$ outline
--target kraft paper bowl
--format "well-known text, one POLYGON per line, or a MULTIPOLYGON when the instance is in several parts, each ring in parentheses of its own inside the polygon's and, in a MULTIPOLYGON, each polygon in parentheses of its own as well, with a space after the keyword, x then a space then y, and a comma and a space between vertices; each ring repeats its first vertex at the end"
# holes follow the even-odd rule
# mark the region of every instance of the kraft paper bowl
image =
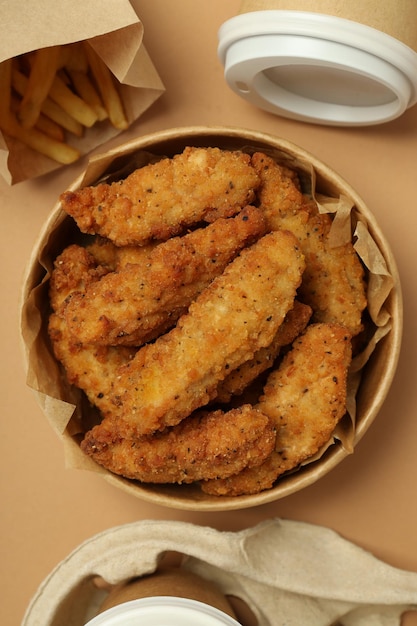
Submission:
POLYGON ((161 485, 143 484, 117 476, 100 467, 80 450, 81 419, 90 409, 82 393, 67 384, 60 368, 52 353, 46 330, 49 308, 47 295, 49 274, 54 259, 77 235, 75 224, 62 210, 58 201, 41 232, 30 259, 24 281, 22 297, 22 334, 27 370, 27 383, 36 393, 39 402, 52 426, 63 441, 67 466, 100 472, 110 483, 137 498, 178 509, 219 511, 252 507, 276 500, 298 491, 318 480, 351 454, 376 417, 390 389, 399 356, 402 332, 402 297, 397 267, 389 245, 372 211, 350 185, 328 166, 301 148, 281 138, 258 132, 235 128, 197 126, 171 129, 138 138, 92 160, 86 170, 69 188, 74 190, 115 172, 122 178, 133 164, 144 163, 148 154, 170 156, 182 151, 185 146, 215 146, 226 149, 257 149, 271 153, 289 166, 298 170, 302 181, 315 180, 315 192, 332 203, 341 198, 353 205, 352 220, 360 226, 364 243, 369 285, 369 313, 373 319, 370 345, 353 363, 351 377, 352 400, 349 417, 341 422, 333 441, 322 454, 293 472, 281 477, 273 488, 253 496, 217 497, 206 495, 196 485, 161 485))

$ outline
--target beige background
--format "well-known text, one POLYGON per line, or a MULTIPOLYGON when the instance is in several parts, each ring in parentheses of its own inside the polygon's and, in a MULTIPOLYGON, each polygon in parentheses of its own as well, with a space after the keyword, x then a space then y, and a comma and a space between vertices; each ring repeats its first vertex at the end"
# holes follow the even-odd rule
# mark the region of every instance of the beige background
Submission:
MULTIPOLYGON (((223 70, 217 58, 217 31, 221 23, 238 12, 239 1, 214 0, 210 2, 142 0, 137 7, 145 28, 145 43, 168 91, 127 134, 108 145, 114 145, 132 136, 171 127, 198 124, 235 125, 274 133, 302 146, 330 165, 354 187, 369 205, 388 237, 399 266, 405 304, 404 341, 397 374, 381 413, 353 454, 318 483, 281 501, 241 512, 205 513, 181 512, 144 503, 112 487, 94 473, 65 469, 61 445, 44 417, 30 390, 26 387, 19 333, 18 306, 22 275, 37 234, 57 197, 84 167, 85 161, 46 177, 10 188, 0 180, 1 247, 1 399, 0 476, 1 488, 0 554, 1 624, 17 626, 33 593, 50 570, 82 541, 103 529, 140 519, 185 520, 226 530, 243 529, 271 516, 298 519, 328 526, 392 565, 417 572, 417 425, 416 344, 417 290, 415 282, 417 207, 417 106, 407 112, 401 119, 382 126, 359 129, 326 128, 290 121, 259 111, 233 94, 223 81, 223 70)), ((409 626, 417 623, 417 613, 403 620, 409 626)))

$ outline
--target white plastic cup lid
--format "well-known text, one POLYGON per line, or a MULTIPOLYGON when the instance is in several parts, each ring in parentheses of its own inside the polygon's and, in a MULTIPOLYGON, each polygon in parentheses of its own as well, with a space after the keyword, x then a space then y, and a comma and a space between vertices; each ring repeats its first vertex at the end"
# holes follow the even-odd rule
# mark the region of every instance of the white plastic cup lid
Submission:
POLYGON ((156 596, 131 601, 115 606, 98 615, 88 622, 85 626, 134 626, 139 624, 143 626, 240 626, 236 620, 214 607, 198 601, 182 598, 166 596, 156 596))
POLYGON ((240 14, 223 23, 219 30, 218 55, 225 68, 225 79, 230 88, 243 98, 262 109, 289 118, 328 125, 355 126, 379 124, 397 118, 417 101, 417 53, 395 38, 374 28, 342 18, 316 13, 297 11, 268 10, 240 14))

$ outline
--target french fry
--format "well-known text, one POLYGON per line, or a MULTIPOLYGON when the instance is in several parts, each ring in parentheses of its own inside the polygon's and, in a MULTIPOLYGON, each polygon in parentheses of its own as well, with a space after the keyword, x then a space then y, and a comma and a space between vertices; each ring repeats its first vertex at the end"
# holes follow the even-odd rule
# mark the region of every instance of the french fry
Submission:
POLYGON ((6 60, 0 64, 0 130, 4 130, 9 125, 11 117, 11 75, 12 65, 10 60, 6 60))
POLYGON ((2 120, 4 124, 9 115, 11 102, 11 86, 12 64, 10 58, 9 60, 3 61, 0 65, 0 123, 2 120))
POLYGON ((108 118, 108 114, 96 89, 89 77, 87 73, 76 70, 67 69, 67 70, 77 94, 95 110, 99 121, 101 121, 108 118))
POLYGON ((52 138, 35 128, 26 129, 20 125, 15 115, 11 111, 5 123, 2 122, 1 130, 7 135, 20 141, 32 149, 64 165, 69 164, 80 158, 79 151, 63 142, 58 141, 52 138))
POLYGON ((45 115, 41 112, 36 123, 35 128, 44 133, 50 137, 58 141, 63 142, 65 138, 64 128, 45 115))
POLYGON ((62 45, 61 47, 61 51, 57 69, 58 70, 66 66, 69 61, 70 55, 71 55, 70 46, 68 45, 62 45))
POLYGON ((88 71, 88 63, 84 48, 81 42, 75 43, 64 46, 66 55, 64 61, 63 66, 68 70, 77 71, 85 73, 89 72, 88 71))
POLYGON ((53 101, 61 106, 63 110, 67 112, 72 117, 84 126, 89 127, 93 126, 98 118, 96 113, 93 108, 76 95, 71 90, 59 76, 56 74, 48 95, 53 101))
MULTIPOLYGON (((25 129, 19 123, 12 108, 19 109, 19 104, 11 97, 12 75, 12 62, 9 60, 0 64, 0 92, 2 96, 0 99, 0 130, 6 134, 21 141, 26 145, 43 154, 63 164, 67 164, 72 162, 79 158, 79 153, 75 149, 48 135, 35 128, 25 129)), ((60 127, 55 124, 54 134, 59 133, 60 127)), ((45 118, 38 117, 37 122, 43 124, 45 118)), ((48 124, 48 131, 52 132, 50 124, 48 124)), ((62 132, 59 136, 62 138, 62 132)))
POLYGON ((48 98, 45 102, 42 111, 45 115, 58 124, 64 129, 77 137, 82 137, 84 133, 84 129, 83 125, 72 117, 57 104, 48 98))
MULTIPOLYGON (((83 126, 72 117, 65 112, 62 108, 48 97, 45 100, 41 108, 41 112, 59 125, 64 129, 79 137, 83 136, 83 126)), ((14 64, 12 68, 12 84, 13 88, 19 95, 23 95, 25 91, 28 79, 14 64)))
POLYGON ((114 127, 120 130, 124 130, 128 128, 129 124, 125 114, 122 102, 116 86, 116 81, 113 75, 109 69, 99 56, 95 52, 87 42, 84 47, 90 68, 107 111, 110 121, 114 127))
POLYGON ((34 126, 40 114, 42 104, 46 98, 53 83, 59 63, 61 52, 61 46, 51 46, 53 47, 39 49, 33 56, 30 72, 26 89, 21 102, 18 114, 18 118, 21 124, 25 128, 30 128, 34 126))
MULTIPOLYGON (((61 142, 65 140, 65 137, 63 128, 41 113, 38 118, 38 119, 34 128, 54 139, 61 142)), ((11 112, 16 116, 19 109, 20 101, 13 95, 12 95, 10 107, 11 112)))
POLYGON ((98 121, 108 119, 116 129, 123 130, 129 125, 118 88, 118 82, 104 62, 86 42, 79 42, 74 44, 60 45, 34 51, 6 61, 0 64, 0 130, 10 137, 15 138, 34 150, 47 156, 62 164, 71 163, 80 157, 80 152, 66 142, 66 133, 71 133, 77 137, 82 137, 86 128, 90 128, 98 121))
POLYGON ((56 76, 60 78, 65 85, 71 89, 71 81, 65 67, 59 69, 56 75, 56 76))

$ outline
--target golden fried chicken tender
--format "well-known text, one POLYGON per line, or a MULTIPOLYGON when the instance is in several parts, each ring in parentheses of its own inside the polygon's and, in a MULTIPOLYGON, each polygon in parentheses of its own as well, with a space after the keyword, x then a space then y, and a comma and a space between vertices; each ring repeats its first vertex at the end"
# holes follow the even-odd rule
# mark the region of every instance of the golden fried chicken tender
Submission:
POLYGON ((96 236, 82 246, 70 245, 56 259, 50 281, 51 312, 48 329, 54 354, 65 369, 69 383, 80 388, 97 411, 86 412, 81 450, 112 473, 147 483, 198 483, 204 493, 219 496, 251 495, 273 487, 279 477, 315 457, 332 439, 335 427, 346 412, 347 377, 352 355, 352 344, 363 328, 362 314, 367 304, 364 271, 352 244, 334 247, 330 244, 331 216, 320 213, 316 202, 303 193, 297 173, 259 151, 250 156, 238 151, 188 147, 181 154, 144 166, 117 183, 105 183, 62 194, 61 205, 83 233, 96 236))
MULTIPOLYGON (((139 349, 128 365, 120 370, 110 400, 114 405, 111 424, 103 422, 101 426, 107 440, 109 431, 114 432, 114 439, 142 436, 176 424, 196 410, 206 404, 215 396, 218 383, 225 378, 229 370, 252 358, 257 350, 270 344, 285 316, 292 307, 304 268, 304 260, 292 233, 280 231, 265 235, 250 247, 246 248, 226 268, 197 298, 171 331, 139 349)), ((100 426, 94 436, 99 439, 100 426)))
POLYGON ((216 402, 225 403, 230 402, 233 396, 238 396, 244 392, 248 387, 259 375, 272 367, 282 348, 291 344, 295 339, 306 327, 310 319, 312 312, 312 308, 296 300, 293 307, 287 314, 270 345, 257 351, 252 359, 244 363, 229 374, 218 386, 216 398, 216 402))
POLYGON ((135 350, 128 348, 116 348, 105 346, 83 345, 70 334, 64 318, 62 314, 69 298, 75 293, 83 292, 90 284, 97 282, 106 270, 96 265, 96 260, 82 247, 74 244, 69 246, 59 255, 55 261, 49 287, 50 301, 53 312, 49 317, 48 330, 54 354, 57 359, 64 367, 68 382, 83 390, 91 403, 96 405, 106 415, 108 408, 106 403, 111 391, 119 367, 126 364, 134 356, 135 350))
POLYGON ((49 319, 48 330, 55 357, 64 367, 68 382, 84 391, 89 401, 98 408, 103 416, 112 411, 112 405, 107 401, 113 390, 114 382, 118 369, 128 363, 135 353, 134 349, 122 346, 118 347, 83 344, 77 343, 70 334, 63 318, 53 312, 49 319))
POLYGON ((321 447, 328 442, 336 425, 346 412, 347 382, 348 369, 351 361, 351 336, 344 327, 336 324, 317 323, 309 325, 303 334, 295 340, 292 349, 283 359, 279 367, 270 373, 263 394, 256 408, 273 419, 277 432, 275 449, 262 465, 253 469, 246 469, 239 473, 226 479, 202 482, 201 487, 204 492, 214 495, 231 496, 254 494, 272 487, 277 478, 285 472, 295 468, 301 463, 318 452, 321 447))
POLYGON ((227 151, 216 148, 203 148, 187 147, 182 153, 139 168, 123 180, 109 184, 104 183, 74 191, 64 192, 61 196, 61 207, 73 217, 82 232, 101 235, 108 238, 118 245, 144 244, 154 239, 164 240, 181 233, 189 227, 202 221, 211 222, 220 217, 229 217, 237 213, 253 199, 260 180, 251 165, 249 155, 235 151, 227 151))
POLYGON ((84 292, 89 284, 97 282, 100 278, 106 274, 108 270, 98 265, 93 256, 84 248, 76 244, 71 244, 55 259, 54 266, 49 283, 49 298, 52 309, 56 312, 66 305, 70 297, 75 293, 80 292, 84 292))
POLYGON ((125 345, 138 346, 157 337, 174 325, 179 317, 186 312, 191 303, 244 247, 252 243, 265 233, 265 220, 261 209, 248 206, 233 218, 220 218, 206 227, 198 229, 182 237, 176 237, 158 245, 142 259, 133 264, 124 265, 119 271, 109 273, 99 281, 87 287, 83 293, 75 294, 66 307, 65 316, 69 331, 82 342, 103 345, 125 345))
POLYGON ((100 236, 96 236, 93 241, 86 246, 87 251, 93 256, 97 264, 109 269, 109 271, 118 271, 127 265, 147 262, 149 255, 159 242, 153 242, 147 245, 141 246, 137 245, 123 246, 117 246, 111 241, 100 236))
POLYGON ((312 320, 316 322, 338 323, 344 325, 353 337, 358 335, 364 328, 362 316, 367 304, 366 286, 363 268, 351 242, 335 247, 330 247, 328 240, 328 234, 330 230, 330 217, 326 214, 314 216, 310 216, 304 236, 299 239, 301 247, 306 257, 306 269, 299 292, 300 298, 311 306, 314 312, 312 320))
POLYGON ((275 432, 271 419, 249 405, 244 406, 225 412, 218 410, 210 412, 198 411, 174 427, 144 438, 113 440, 113 435, 110 431, 107 442, 104 436, 105 431, 101 428, 99 441, 95 439, 96 426, 88 432, 81 444, 81 448, 98 463, 114 473, 143 482, 154 483, 190 483, 206 478, 224 478, 240 471, 247 467, 258 466, 271 453, 275 445, 275 432))
POLYGON ((300 299, 313 308, 312 322, 327 322, 344 324, 353 337, 363 331, 362 314, 367 304, 364 270, 351 242, 341 246, 334 247, 329 244, 329 234, 332 221, 328 214, 320 214, 314 201, 303 196, 294 179, 294 174, 278 164, 270 157, 262 153, 255 153, 252 157, 252 163, 261 180, 258 197, 267 219, 268 226, 271 230, 286 228, 296 235, 306 260, 306 267, 299 293, 300 299))

